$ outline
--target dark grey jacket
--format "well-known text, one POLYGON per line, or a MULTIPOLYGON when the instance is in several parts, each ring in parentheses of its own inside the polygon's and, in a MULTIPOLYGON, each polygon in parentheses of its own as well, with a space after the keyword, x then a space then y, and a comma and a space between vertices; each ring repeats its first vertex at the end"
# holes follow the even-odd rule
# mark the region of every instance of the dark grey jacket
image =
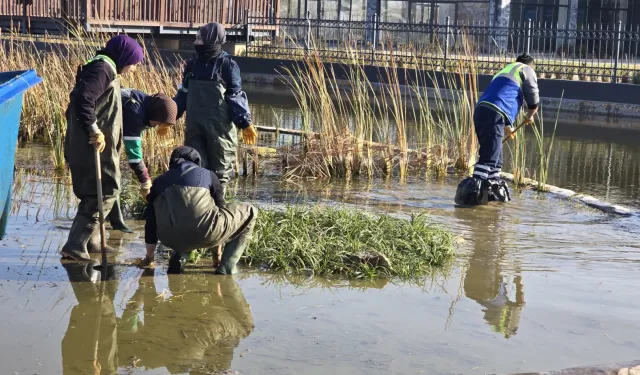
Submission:
POLYGON ((200 162, 200 155, 192 148, 183 145, 172 152, 169 170, 154 180, 150 193, 147 197, 148 204, 145 216, 146 220, 145 231, 145 242, 149 244, 156 244, 160 238, 162 243, 175 250, 200 248, 210 243, 219 209, 225 206, 222 186, 214 173, 199 166, 200 162))

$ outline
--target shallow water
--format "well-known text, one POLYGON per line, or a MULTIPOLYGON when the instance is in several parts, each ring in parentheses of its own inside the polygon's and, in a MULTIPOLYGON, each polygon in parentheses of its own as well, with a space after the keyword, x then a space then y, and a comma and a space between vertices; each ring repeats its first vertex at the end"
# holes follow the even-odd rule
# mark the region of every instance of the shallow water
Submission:
MULTIPOLYGON (((577 366, 640 359, 640 304, 636 293, 640 275, 640 218, 610 216, 576 203, 529 191, 513 194, 513 203, 469 209, 454 208, 453 197, 458 177, 435 180, 412 178, 405 184, 380 180, 343 183, 283 183, 272 177, 241 178, 232 186, 241 198, 262 207, 299 203, 339 205, 402 216, 426 212, 437 225, 447 226, 460 236, 457 259, 451 267, 433 274, 418 285, 383 279, 363 282, 277 275, 247 269, 235 277, 212 276, 208 261, 189 268, 189 275, 167 277, 162 259, 154 273, 123 265, 108 269, 106 283, 100 283, 101 273, 83 265, 61 262, 57 254, 65 239, 76 207, 66 179, 44 176, 42 149, 29 148, 18 151, 19 170, 7 238, 0 243, 0 330, 0 358, 5 374, 206 374, 227 371, 245 374, 351 374, 498 373, 551 370, 577 366)), ((638 132, 609 124, 598 127, 591 123, 559 125, 549 182, 635 207, 640 206, 640 148, 637 144, 638 132)), ((257 124, 280 122, 289 128, 299 125, 299 116, 289 96, 250 94, 257 124)), ((130 223, 137 232, 129 236, 112 231, 110 243, 125 249, 115 260, 125 263, 144 254, 141 222, 130 223)))
MULTIPOLYGON (((561 113, 551 154, 548 183, 560 186, 596 196, 619 204, 640 207, 640 129, 637 119, 614 118, 584 114, 561 113)), ((278 124, 284 128, 300 128, 302 118, 295 100, 286 87, 263 86, 250 85, 245 88, 250 96, 254 120, 257 124, 271 126, 278 124)), ((532 130, 527 127, 527 157, 528 175, 534 177, 539 162, 535 153, 537 148, 532 130)), ((556 108, 549 108, 544 111, 546 141, 548 146, 556 118, 556 108)), ((504 152, 505 164, 504 171, 510 171, 510 150, 507 144, 504 152)), ((281 136, 280 144, 292 141, 291 137, 281 136)), ((409 127, 415 126, 415 121, 408 120, 409 127)), ((262 134, 265 138, 270 135, 262 134)))
MULTIPOLYGON (((212 276, 206 262, 192 268, 187 276, 167 277, 163 263, 153 274, 132 267, 118 266, 108 272, 109 280, 101 290, 100 273, 78 264, 62 264, 56 253, 66 238, 74 201, 57 181, 22 173, 6 240, 0 242, 0 312, 5 318, 1 321, 0 361, 8 374, 93 374, 97 363, 103 374, 204 374, 227 370, 248 374, 347 374, 476 373, 550 370, 576 366, 638 359, 640 323, 637 312, 640 306, 635 293, 640 278, 639 219, 612 217, 580 205, 527 191, 515 197, 514 203, 471 209, 454 209, 451 197, 457 178, 433 182, 411 181, 407 184, 388 182, 290 185, 271 178, 239 179, 236 186, 239 196, 262 206, 307 202, 352 206, 375 212, 390 212, 400 215, 426 211, 436 223, 448 225, 464 239, 458 250, 460 256, 451 269, 437 273, 417 286, 390 280, 378 280, 368 283, 284 276, 249 270, 235 277, 212 276)), ((143 255, 142 223, 132 222, 136 235, 112 234, 111 243, 126 248, 117 260, 124 261, 143 255)))

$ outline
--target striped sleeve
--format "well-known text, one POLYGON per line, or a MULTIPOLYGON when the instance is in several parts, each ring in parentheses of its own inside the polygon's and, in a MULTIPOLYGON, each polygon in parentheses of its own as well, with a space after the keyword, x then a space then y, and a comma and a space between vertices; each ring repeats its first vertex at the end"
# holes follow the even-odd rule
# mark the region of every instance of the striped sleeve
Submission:
POLYGON ((142 162, 142 137, 138 136, 124 136, 124 142, 126 155, 130 164, 142 162))

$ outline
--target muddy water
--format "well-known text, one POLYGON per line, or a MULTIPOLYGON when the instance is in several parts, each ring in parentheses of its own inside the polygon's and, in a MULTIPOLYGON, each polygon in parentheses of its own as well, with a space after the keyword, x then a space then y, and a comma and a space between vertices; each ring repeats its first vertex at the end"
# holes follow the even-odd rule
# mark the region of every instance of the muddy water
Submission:
MULTIPOLYGON (((242 198, 263 206, 308 202, 345 205, 375 212, 391 212, 401 216, 414 212, 428 212, 436 223, 450 226, 462 239, 456 264, 414 286, 387 279, 364 283, 301 277, 285 277, 247 269, 236 277, 211 276, 206 260, 190 269, 188 276, 167 277, 163 261, 154 273, 118 265, 106 273, 107 283, 99 284, 101 274, 86 266, 61 262, 57 255, 69 228, 74 202, 63 179, 44 178, 33 172, 20 174, 7 238, 0 243, 0 332, 0 361, 6 374, 206 374, 229 370, 245 374, 371 374, 482 373, 543 370, 638 359, 640 327, 637 296, 640 228, 638 218, 613 218, 580 205, 528 192, 516 196, 513 204, 460 210, 451 205, 456 178, 433 182, 417 180, 402 185, 389 182, 288 185, 271 178, 239 179, 235 187, 242 198)), ((116 259, 123 262, 143 254, 142 223, 134 222, 135 235, 111 234, 110 242, 125 249, 116 259)), ((20 164, 32 165, 29 157, 20 157, 20 164)), ((38 155, 21 149, 21 156, 38 155)))
MULTIPOLYGON (((415 212, 428 213, 436 224, 448 226, 461 237, 456 263, 413 286, 392 279, 362 282, 276 275, 249 269, 234 277, 212 276, 207 260, 190 268, 186 276, 167 277, 163 257, 154 272, 119 265, 109 269, 104 276, 86 265, 60 262, 57 252, 65 240, 76 205, 66 179, 45 176, 42 149, 20 149, 18 178, 7 238, 0 242, 0 357, 4 374, 207 374, 225 372, 248 374, 382 374, 498 373, 551 370, 583 365, 640 359, 640 324, 637 286, 640 281, 640 217, 612 217, 578 204, 530 192, 515 193, 512 204, 460 210, 451 205, 457 177, 432 182, 414 178, 406 184, 377 180, 370 182, 285 184, 272 177, 236 180, 238 196, 263 207, 293 203, 331 204, 405 216, 415 212)), ((637 131, 561 123, 552 157, 551 182, 636 207, 640 206, 640 154, 637 131)), ((300 122, 291 97, 252 95, 254 113, 260 125, 278 121, 293 128, 300 122)), ((110 243, 125 249, 114 261, 125 262, 143 255, 142 222, 131 222, 135 234, 111 233, 110 243)))

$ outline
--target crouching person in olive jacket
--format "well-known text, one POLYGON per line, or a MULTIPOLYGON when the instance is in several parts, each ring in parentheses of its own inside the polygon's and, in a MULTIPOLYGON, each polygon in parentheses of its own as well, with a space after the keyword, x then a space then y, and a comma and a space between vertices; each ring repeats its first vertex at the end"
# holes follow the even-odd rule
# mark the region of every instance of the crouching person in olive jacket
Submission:
POLYGON ((201 161, 199 153, 191 147, 181 146, 172 151, 169 170, 154 180, 150 193, 147 197, 148 205, 146 211, 145 239, 147 252, 145 261, 148 265, 153 261, 158 240, 173 250, 169 263, 168 273, 182 273, 191 251, 202 248, 208 248, 224 245, 224 251, 213 259, 217 274, 232 274, 236 272, 236 267, 251 237, 258 211, 250 204, 236 203, 226 204, 224 200, 223 189, 215 173, 200 167, 201 161))

